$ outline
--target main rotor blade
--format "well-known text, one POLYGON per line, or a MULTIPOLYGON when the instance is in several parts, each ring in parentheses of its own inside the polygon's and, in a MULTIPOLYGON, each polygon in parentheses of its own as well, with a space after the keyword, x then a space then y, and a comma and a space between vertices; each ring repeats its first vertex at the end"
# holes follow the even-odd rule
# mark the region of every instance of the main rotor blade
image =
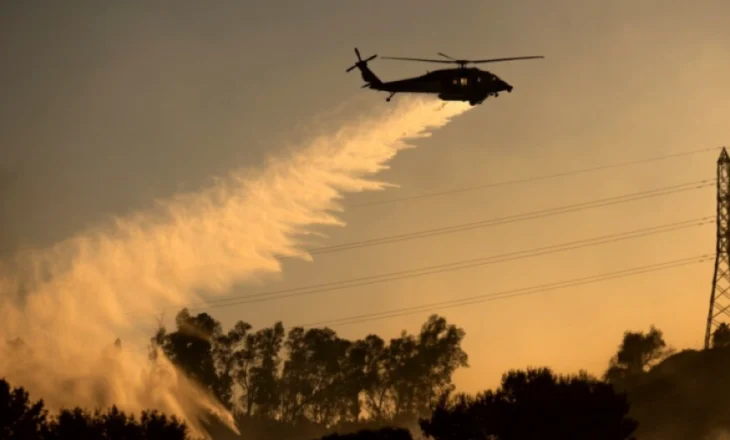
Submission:
POLYGON ((456 59, 454 59, 454 58, 447 55, 441 52, 438 52, 438 55, 442 56, 453 61, 456 61, 456 59))
POLYGON ((466 62, 475 64, 478 63, 484 63, 497 62, 517 60, 538 59, 544 58, 544 56, 526 56, 522 57, 517 57, 499 58, 479 60, 469 60, 466 62))
POLYGON ((417 58, 395 57, 381 57, 381 59, 401 60, 412 61, 432 62, 439 63, 453 64, 455 61, 440 60, 428 59, 417 58))

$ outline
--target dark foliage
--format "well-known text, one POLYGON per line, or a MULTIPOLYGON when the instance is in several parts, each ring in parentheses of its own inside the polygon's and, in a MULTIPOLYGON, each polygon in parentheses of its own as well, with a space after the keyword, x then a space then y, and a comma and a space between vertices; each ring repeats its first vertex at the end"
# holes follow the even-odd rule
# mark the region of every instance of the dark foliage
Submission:
POLYGON ((673 353, 673 349, 668 347, 664 340, 662 332, 652 326, 647 333, 626 331, 617 353, 610 361, 609 367, 604 376, 606 380, 619 387, 629 387, 637 377, 638 378, 650 368, 673 353))
POLYGON ((726 347, 730 346, 730 326, 726 323, 721 323, 716 329, 712 336, 712 344, 713 348, 717 348, 726 347))
MULTIPOLYGON (((243 438, 301 438, 304 434, 319 437, 329 432, 355 432, 369 424, 373 429, 414 423, 421 417, 428 415, 438 396, 453 389, 452 376, 457 369, 468 365, 466 353, 460 347, 465 332, 435 314, 426 321, 417 335, 403 334, 387 342, 375 334, 353 341, 342 338, 329 328, 293 328, 286 332, 281 322, 254 332, 250 324, 240 321, 227 332, 207 314, 192 315, 185 309, 177 315, 175 331, 169 333, 162 327, 152 339, 153 347, 159 347, 169 359, 188 375, 204 385, 233 411, 243 438)), ((221 426, 212 426, 219 438, 235 438, 232 433, 225 434, 221 426)))
POLYGON ((719 432, 730 433, 730 417, 726 410, 730 388, 729 376, 730 366, 730 347, 719 347, 704 351, 686 350, 669 357, 648 371, 633 379, 626 389, 629 394, 632 411, 632 416, 643 422, 637 432, 640 439, 672 440, 713 438, 712 435, 719 432))
POLYGON ((7 440, 148 440, 156 439, 165 440, 188 440, 188 428, 174 417, 169 417, 154 411, 142 413, 139 421, 114 407, 103 413, 98 411, 91 413, 80 408, 61 411, 56 417, 50 417, 44 407, 43 401, 32 402, 24 388, 13 388, 3 378, 0 382, 0 439, 7 440))
POLYGON ((12 388, 8 382, 3 379, 0 382, 0 438, 11 440, 25 440, 42 439, 47 438, 48 431, 47 420, 47 412, 44 408, 43 401, 31 402, 28 393, 22 388, 12 388))
POLYGON ((459 395, 452 399, 443 399, 430 417, 420 423, 422 430, 436 440, 472 439, 476 440, 496 438, 506 440, 553 438, 568 440, 574 439, 617 440, 627 440, 636 428, 637 422, 627 417, 629 407, 626 396, 616 393, 612 386, 584 374, 570 377, 557 376, 547 368, 522 371, 511 371, 503 377, 501 387, 494 392, 488 391, 473 397, 459 395))
MULTIPOLYGON (((200 420, 215 440, 386 439, 411 439, 418 425, 431 440, 500 440, 556 438, 565 439, 630 440, 634 434, 643 440, 669 440, 710 438, 713 434, 730 432, 730 418, 723 409, 730 394, 730 326, 719 326, 713 337, 713 349, 699 352, 688 350, 673 355, 661 332, 652 326, 647 333, 626 331, 602 381, 585 374, 560 376, 545 368, 509 371, 498 388, 473 395, 453 394, 452 375, 458 368, 467 366, 467 356, 460 347, 465 332, 438 316, 431 316, 416 335, 403 334, 387 341, 374 334, 355 341, 344 339, 328 328, 291 328, 287 333, 281 323, 255 331, 243 321, 226 332, 209 314, 192 315, 185 310, 178 314, 174 333, 161 328, 152 339, 151 362, 155 362, 159 349, 186 374, 210 390, 232 411, 241 435, 232 432, 213 417, 200 420)), ((41 440, 82 439, 188 439, 188 427, 172 417, 155 412, 144 412, 138 420, 113 407, 103 412, 75 408, 50 416, 41 401, 33 402, 25 391, 0 380, 0 438, 41 440)), ((23 341, 17 338, 8 345, 14 355, 22 356, 23 341)))
POLYGON ((354 433, 346 434, 332 434, 321 437, 321 440, 413 440, 409 430, 401 428, 385 428, 378 430, 362 430, 354 433))
POLYGON ((727 324, 720 324, 712 336, 713 349, 700 351, 686 350, 673 354, 667 349, 660 332, 652 328, 648 334, 637 332, 626 332, 619 348, 619 353, 612 362, 605 377, 617 388, 628 393, 632 417, 640 421, 636 436, 643 440, 673 440, 714 438, 717 433, 730 433, 730 418, 725 410, 730 392, 730 347, 728 343, 730 330, 727 324), (634 346, 634 359, 653 360, 651 366, 628 368, 629 360, 622 363, 616 362, 619 354, 629 352, 626 347, 634 346))

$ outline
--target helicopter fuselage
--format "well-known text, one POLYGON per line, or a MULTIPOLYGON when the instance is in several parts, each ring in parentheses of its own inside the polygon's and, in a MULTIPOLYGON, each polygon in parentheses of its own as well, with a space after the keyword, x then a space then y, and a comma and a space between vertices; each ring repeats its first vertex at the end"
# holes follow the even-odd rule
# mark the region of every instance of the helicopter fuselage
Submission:
POLYGON ((479 103, 490 96, 498 96, 498 93, 504 91, 511 92, 512 86, 490 72, 474 68, 453 68, 436 70, 421 76, 376 84, 370 83, 369 88, 394 93, 422 93, 437 94, 439 98, 445 101, 467 101, 473 104, 479 103))

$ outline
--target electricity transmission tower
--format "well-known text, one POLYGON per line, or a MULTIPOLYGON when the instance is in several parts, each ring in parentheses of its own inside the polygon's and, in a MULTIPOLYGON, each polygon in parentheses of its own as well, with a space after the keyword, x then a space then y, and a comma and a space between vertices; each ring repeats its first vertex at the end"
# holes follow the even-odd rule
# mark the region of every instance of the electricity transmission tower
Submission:
POLYGON ((710 348, 712 334, 720 322, 717 318, 723 314, 730 317, 730 186, 730 158, 724 146, 717 161, 717 212, 716 227, 717 231, 716 242, 716 257, 704 345, 705 349, 710 348))

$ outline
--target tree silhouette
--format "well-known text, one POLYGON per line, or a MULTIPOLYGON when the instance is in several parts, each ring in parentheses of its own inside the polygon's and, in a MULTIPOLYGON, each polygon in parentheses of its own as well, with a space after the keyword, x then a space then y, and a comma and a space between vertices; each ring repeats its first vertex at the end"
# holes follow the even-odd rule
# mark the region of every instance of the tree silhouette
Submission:
POLYGON ((712 347, 726 347, 730 346, 730 326, 726 323, 721 323, 712 334, 712 347))
POLYGON ((361 430, 357 432, 348 434, 330 434, 323 437, 319 440, 414 440, 409 430, 402 428, 383 428, 378 430, 361 430))
POLYGON ((294 421, 303 416, 325 426, 330 426, 339 420, 338 416, 344 413, 342 398, 346 386, 344 373, 347 354, 351 342, 338 337, 334 331, 328 328, 320 329, 314 328, 306 331, 302 328, 293 328, 289 333, 286 343, 289 359, 285 362, 282 378, 285 405, 284 412, 286 420, 294 421))
MULTIPOLYGON (((428 318, 417 334, 404 333, 387 341, 373 333, 357 340, 344 339, 330 328, 292 328, 287 332, 281 322, 255 331, 242 320, 226 332, 209 314, 192 315, 184 309, 177 315, 175 332, 168 333, 162 326, 153 337, 152 361, 160 348, 182 371, 218 396, 233 410, 240 436, 206 413, 197 422, 206 427, 214 440, 325 439, 412 438, 407 428, 418 426, 432 439, 504 440, 541 438, 625 440, 635 433, 645 440, 676 440, 707 438, 717 432, 730 432, 730 418, 723 409, 730 403, 730 325, 720 325, 713 335, 713 350, 686 350, 672 355, 660 331, 652 326, 648 332, 625 332, 616 353, 610 360, 604 383, 584 373, 559 377, 546 368, 509 371, 498 388, 473 395, 455 394, 451 378, 457 369, 468 365, 466 353, 460 348, 465 332, 437 315, 428 318)), ((82 439, 187 439, 188 427, 174 418, 149 410, 136 419, 113 406, 105 411, 71 408, 50 416, 41 401, 31 401, 27 392, 0 380, 0 438, 41 440, 82 439)), ((5 362, 24 358, 32 347, 18 337, 1 346, 5 362)), ((111 352, 122 348, 120 339, 108 348, 111 352)))
MULTIPOLYGON (((185 309, 178 314, 174 333, 160 328, 152 342, 189 376, 218 396, 227 397, 241 434, 233 432, 207 413, 195 421, 206 427, 213 440, 324 439, 412 438, 407 428, 418 426, 432 439, 504 440, 541 438, 625 440, 635 433, 645 440, 683 440, 689 438, 707 438, 716 432, 730 432, 730 418, 723 410, 730 402, 728 375, 730 368, 730 326, 721 325, 713 335, 713 350, 687 350, 671 355, 661 331, 651 326, 648 332, 625 332, 616 354, 610 360, 605 383, 583 373, 559 377, 546 368, 509 371, 498 388, 473 395, 455 394, 451 378, 458 368, 469 365, 461 346, 465 332, 438 316, 430 316, 417 334, 404 333, 387 341, 373 333, 355 341, 343 338, 330 328, 292 328, 287 332, 281 322, 256 330, 241 320, 225 333, 219 323, 207 314, 192 315, 185 309)), ((188 438, 188 428, 173 417, 147 410, 136 419, 113 406, 105 411, 71 408, 49 416, 41 400, 33 402, 22 388, 12 389, 8 383, 0 380, 0 438, 42 440, 188 438)), ((6 362, 25 356, 32 347, 17 337, 2 346, 6 362)), ((122 349, 119 339, 109 349, 122 349)))
POLYGON ((58 417, 50 423, 50 433, 47 439, 52 440, 79 439, 119 439, 130 440, 137 439, 141 440, 154 439, 177 440, 187 440, 189 436, 187 427, 174 417, 169 417, 156 411, 146 411, 142 413, 139 421, 119 410, 114 406, 105 412, 96 411, 92 413, 79 408, 61 411, 58 417))
POLYGON ((460 348, 465 332, 437 315, 430 316, 417 335, 402 334, 387 343, 375 334, 353 341, 342 338, 330 328, 290 328, 287 334, 281 322, 254 332, 250 324, 240 320, 227 332, 223 332, 219 323, 206 314, 192 315, 184 308, 176 317, 177 331, 168 334, 162 327, 152 338, 153 346, 160 347, 167 357, 189 376, 214 392, 234 410, 240 428, 259 426, 267 419, 290 427, 319 426, 329 430, 351 431, 369 421, 374 421, 373 428, 412 423, 429 412, 439 395, 452 388, 452 377, 457 368, 468 365, 466 353, 460 348))
POLYGON ((624 337, 616 355, 610 361, 609 367, 604 376, 606 380, 620 387, 627 386, 629 382, 637 379, 651 367, 674 352, 673 348, 668 348, 661 331, 652 326, 648 333, 626 331, 624 337))
POLYGON ((221 377, 225 377, 227 382, 233 387, 238 387, 240 395, 236 406, 241 414, 247 417, 257 414, 265 416, 273 416, 279 403, 278 394, 278 371, 280 363, 279 353, 281 349, 284 335, 284 330, 281 323, 276 323, 273 327, 262 329, 252 334, 250 324, 238 321, 228 333, 217 338, 213 355, 219 367, 221 377))
POLYGON ((369 336, 364 343, 367 363, 364 370, 366 402, 370 411, 380 420, 406 420, 411 417, 415 419, 426 414, 439 396, 452 388, 452 375, 458 367, 468 367, 468 357, 461 347, 461 343, 465 334, 463 330, 453 325, 449 325, 444 318, 432 315, 422 327, 418 336, 409 335, 404 332, 399 338, 392 339, 387 346, 377 336, 369 336))
POLYGON ((488 391, 473 398, 461 394, 452 399, 442 398, 430 418, 421 421, 421 427, 426 434, 437 440, 472 439, 476 440, 496 438, 502 440, 515 440, 552 438, 568 440, 590 439, 601 440, 628 440, 637 427, 637 422, 628 417, 629 405, 625 395, 616 393, 611 385, 591 377, 584 373, 574 376, 557 376, 550 369, 542 368, 523 371, 511 371, 503 377, 501 387, 494 392, 488 391))
POLYGON ((640 380, 629 382, 625 388, 629 396, 632 409, 631 415, 641 422, 636 434, 639 438, 652 440, 719 439, 724 437, 716 432, 730 433, 730 417, 725 409, 730 403, 730 383, 728 373, 730 369, 730 347, 721 347, 708 350, 685 350, 668 357, 642 375, 640 380))
POLYGON ((114 440, 150 440, 154 439, 175 440, 185 440, 189 439, 187 426, 174 417, 170 417, 155 411, 143 411, 139 422, 113 406, 105 412, 95 411, 94 413, 78 408, 62 410, 56 417, 49 417, 42 400, 34 403, 30 401, 28 393, 22 388, 13 388, 3 378, 0 382, 0 438, 4 440, 69 440, 73 439, 114 440))
POLYGON ((231 377, 219 374, 214 356, 216 345, 222 335, 221 325, 208 314, 202 313, 195 316, 190 315, 187 309, 182 309, 176 317, 176 332, 166 333, 165 329, 161 327, 152 339, 152 345, 161 348, 170 361, 192 379, 208 388, 219 400, 223 404, 230 407, 231 395, 231 377))
POLYGON ((387 354, 388 348, 385 341, 377 335, 369 335, 365 338, 355 342, 352 356, 353 360, 359 359, 358 377, 352 380, 358 380, 361 385, 364 398, 363 406, 376 420, 386 420, 388 416, 387 410, 389 385, 388 380, 389 367, 387 354))
POLYGON ((10 384, 3 378, 0 382, 0 438, 10 440, 24 440, 43 439, 47 437, 48 432, 47 419, 47 412, 44 408, 44 404, 42 400, 35 402, 30 402, 29 395, 23 388, 11 388, 10 384))

